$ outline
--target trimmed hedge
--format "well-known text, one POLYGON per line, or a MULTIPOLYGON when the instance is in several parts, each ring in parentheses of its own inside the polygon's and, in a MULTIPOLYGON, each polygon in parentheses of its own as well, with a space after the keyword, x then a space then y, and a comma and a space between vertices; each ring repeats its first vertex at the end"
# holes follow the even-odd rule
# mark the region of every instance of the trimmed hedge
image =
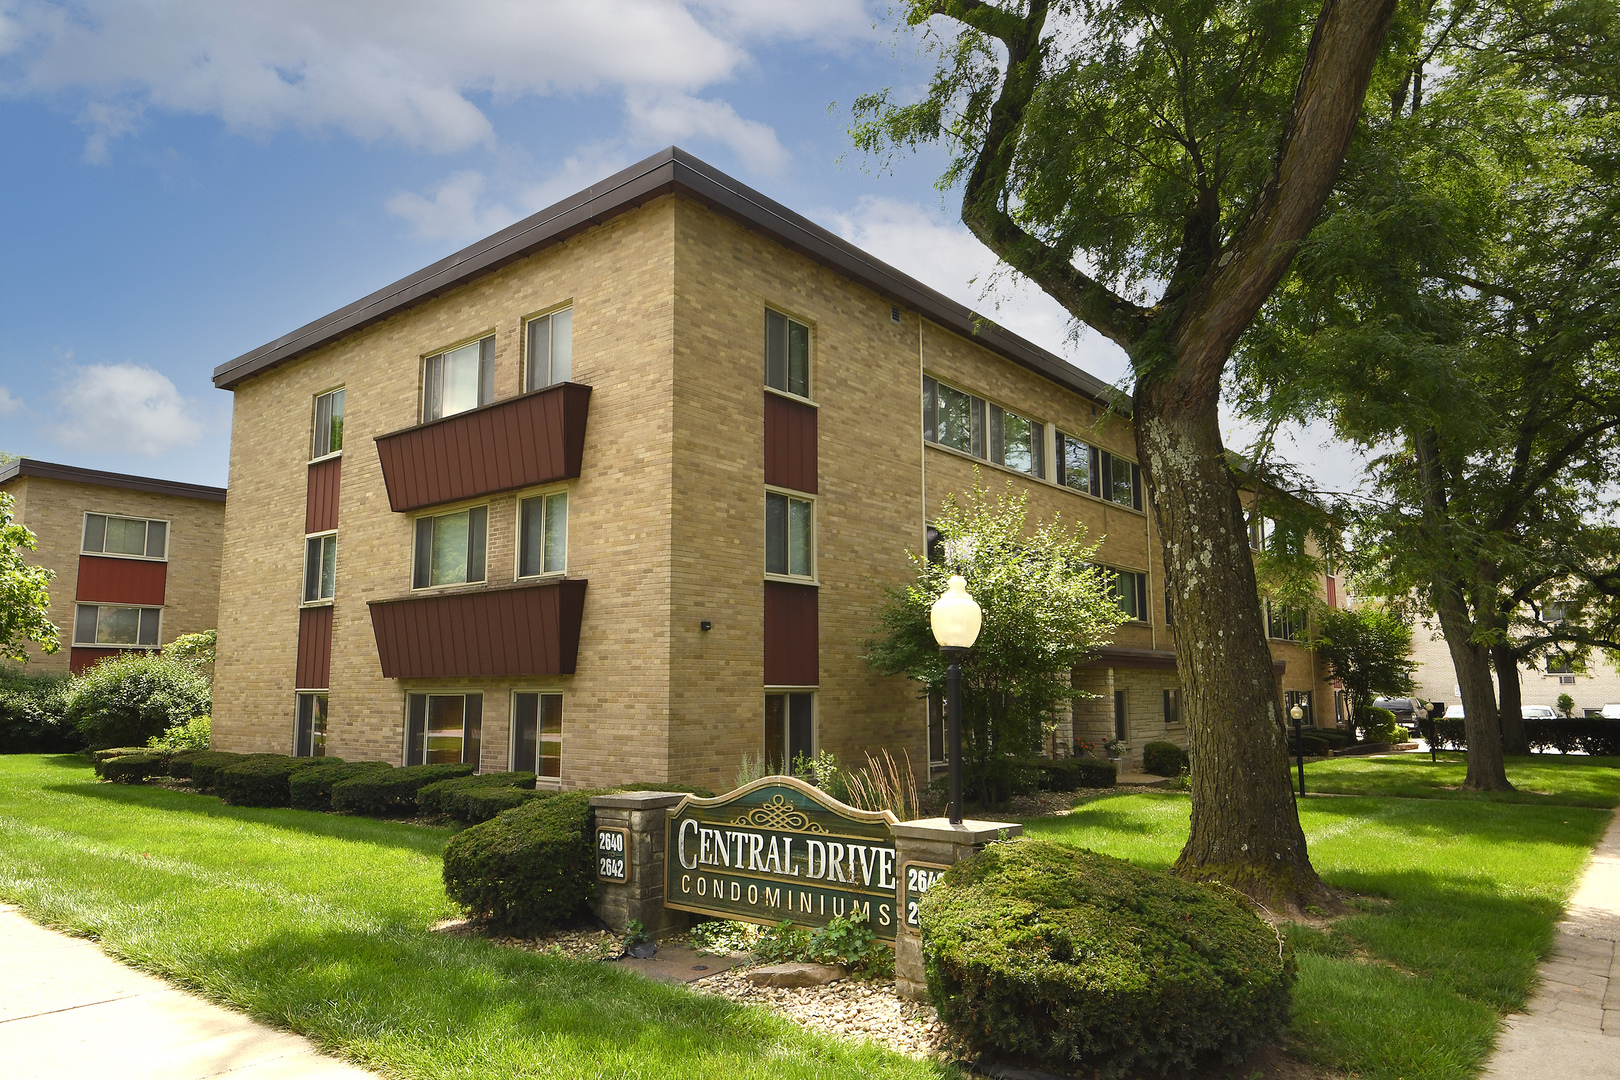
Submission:
POLYGON ((143 783, 152 777, 166 775, 166 763, 162 755, 154 752, 137 752, 109 757, 98 763, 98 771, 103 778, 111 782, 128 783, 143 783))
POLYGON ((1155 775, 1169 777, 1179 776, 1182 770, 1189 767, 1189 758, 1187 751, 1173 743, 1165 741, 1150 741, 1143 746, 1143 767, 1145 772, 1155 775))
POLYGON ((101 776, 103 772, 103 766, 105 762, 117 757, 134 754, 148 754, 156 752, 146 747, 121 747, 87 752, 92 762, 93 768, 97 776, 101 776))
POLYGON ((176 778, 187 779, 192 785, 200 790, 206 791, 214 789, 217 785, 219 772, 228 767, 247 759, 249 755, 223 751, 204 751, 191 757, 181 764, 179 773, 171 770, 170 775, 176 778))
POLYGON ((341 765, 341 759, 300 757, 277 755, 252 757, 229 765, 217 772, 216 787, 223 801, 231 805, 261 807, 290 807, 289 779, 297 773, 306 770, 323 761, 334 761, 341 765))
MULTIPOLYGON (((1533 751, 1556 751, 1566 754, 1580 752, 1596 756, 1620 756, 1620 721, 1597 718, 1568 718, 1549 720, 1523 720, 1523 726, 1528 744, 1533 751)), ((1467 750, 1467 738, 1464 718, 1442 718, 1431 721, 1435 726, 1435 743, 1439 748, 1467 750)))
POLYGON ((464 824, 471 825, 490 820, 505 811, 535 800, 552 796, 556 791, 504 786, 478 786, 446 794, 443 801, 443 814, 464 824))
POLYGON ((1213 1053, 1231 1063, 1284 1028, 1295 967, 1292 953, 1265 922, 1234 900, 1213 890, 1096 853, 1049 841, 1024 839, 996 844, 951 868, 921 901, 923 952, 929 990, 946 1028, 978 1050, 1037 1062, 1069 1074, 1081 1066, 1108 1077, 1139 1071, 1188 1070, 1213 1053))
POLYGON ((453 803, 455 793, 481 788, 510 789, 533 789, 535 784, 535 774, 531 772, 498 772, 458 777, 439 781, 426 785, 417 792, 418 811, 425 815, 443 814, 454 817, 459 816, 443 800, 448 796, 453 803))
POLYGON ((461 763, 443 763, 410 766, 384 771, 368 771, 333 784, 331 795, 332 808, 340 812, 373 816, 409 816, 417 813, 417 795, 421 788, 436 781, 471 775, 475 766, 461 763))
POLYGON ((1117 776, 1117 767, 1113 761, 1083 756, 1066 758, 1040 759, 1037 764, 1040 774, 1040 786, 1042 790, 1055 791, 1072 791, 1084 788, 1102 788, 1115 786, 1117 776))
POLYGON ((369 761, 346 763, 336 758, 314 758, 310 767, 292 773, 288 779, 289 803, 292 808, 314 811, 330 811, 332 807, 332 791, 335 784, 376 771, 391 771, 394 767, 385 762, 369 761))
POLYGON ((513 933, 530 934, 545 930, 582 912, 592 893, 594 854, 592 847, 590 797, 601 791, 575 791, 537 797, 488 821, 468 828, 450 838, 444 853, 444 878, 447 894, 473 917, 513 933))

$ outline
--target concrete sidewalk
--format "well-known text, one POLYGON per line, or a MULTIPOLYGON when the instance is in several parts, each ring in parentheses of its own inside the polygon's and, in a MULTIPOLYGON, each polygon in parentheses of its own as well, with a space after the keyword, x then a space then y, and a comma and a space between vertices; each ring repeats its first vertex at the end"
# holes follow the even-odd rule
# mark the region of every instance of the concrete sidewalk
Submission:
POLYGON ((1620 1075, 1620 944, 1620 815, 1616 813, 1557 930, 1553 952, 1540 968, 1540 984, 1525 1013, 1510 1015, 1483 1076, 1505 1080, 1611 1080, 1620 1075))
POLYGON ((170 986, 107 957, 94 943, 35 926, 13 906, 0 904, 0 1067, 6 1080, 200 1080, 228 1075, 235 1080, 375 1080, 374 1075, 317 1052, 307 1039, 275 1030, 170 986))

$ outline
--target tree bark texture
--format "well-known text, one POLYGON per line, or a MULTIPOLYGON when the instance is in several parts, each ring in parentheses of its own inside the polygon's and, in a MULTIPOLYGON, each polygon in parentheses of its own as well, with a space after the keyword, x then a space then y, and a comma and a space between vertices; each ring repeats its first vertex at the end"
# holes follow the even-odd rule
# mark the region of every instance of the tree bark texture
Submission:
POLYGON ((1503 754, 1528 754, 1529 749, 1522 716, 1522 688, 1518 657, 1511 646, 1500 642, 1491 647, 1490 654, 1496 674, 1498 710, 1503 754))

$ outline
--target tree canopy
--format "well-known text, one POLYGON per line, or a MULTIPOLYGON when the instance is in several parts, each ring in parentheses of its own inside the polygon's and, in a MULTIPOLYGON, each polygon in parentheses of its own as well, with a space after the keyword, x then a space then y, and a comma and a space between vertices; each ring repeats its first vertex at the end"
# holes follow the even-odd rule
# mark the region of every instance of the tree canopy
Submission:
POLYGON ((0 659, 25 663, 27 659, 26 645, 30 642, 38 643, 47 654, 56 652, 59 647, 58 629, 49 619, 49 584, 55 573, 47 568, 29 565, 22 552, 36 549, 37 539, 31 531, 13 520, 15 501, 10 493, 0 492, 0 659))

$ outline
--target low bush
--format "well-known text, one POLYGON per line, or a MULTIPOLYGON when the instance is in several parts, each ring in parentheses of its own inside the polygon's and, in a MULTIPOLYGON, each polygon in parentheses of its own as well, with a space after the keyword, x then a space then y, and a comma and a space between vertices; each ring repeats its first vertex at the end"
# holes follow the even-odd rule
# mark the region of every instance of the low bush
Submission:
POLYGON ((205 675, 190 663, 154 654, 131 653, 104 659, 69 681, 63 693, 65 715, 92 748, 143 744, 178 723, 211 712, 211 686, 205 675))
POLYGON ((589 797, 602 792, 576 791, 535 799, 452 836, 444 851, 444 880, 448 896, 467 911, 469 916, 510 932, 525 934, 541 932, 581 913, 591 896, 594 865, 589 797))
POLYGON ((232 752, 210 750, 192 754, 177 765, 171 765, 170 776, 179 779, 185 779, 200 790, 212 790, 216 787, 219 771, 244 760, 249 756, 232 752))
POLYGON ((1259 917, 1226 895, 1103 855, 1050 841, 1020 840, 995 844, 951 868, 921 901, 924 959, 929 990, 946 1028, 979 1051, 1035 1062, 1069 1074, 1083 1067, 1109 1077, 1137 1071, 1189 1070, 1204 1057, 1218 1054, 1229 1064, 1285 1026, 1294 967, 1292 952, 1259 917))
POLYGON ((637 782, 615 787, 614 791, 625 792, 648 791, 690 794, 700 798, 714 798, 716 793, 709 789, 698 786, 651 782, 637 782))
POLYGON ((1040 759, 1037 765, 1041 775, 1040 786, 1042 790, 1055 791, 1073 791, 1077 789, 1111 787, 1116 784, 1117 768, 1113 761, 1085 756, 1077 756, 1068 758, 1040 759))
POLYGON ((99 763, 99 773, 105 780, 122 783, 142 783, 154 776, 165 776, 167 764, 163 756, 155 752, 142 751, 109 757, 99 763))
POLYGON ((332 809, 332 790, 336 784, 371 772, 394 769, 387 762, 369 761, 346 763, 336 758, 311 758, 311 767, 291 773, 288 780, 289 802, 292 808, 314 811, 328 811, 332 809))
POLYGON ((1465 721, 1459 717, 1443 717, 1429 721, 1434 727, 1434 743, 1439 749, 1466 750, 1467 743, 1465 721))
POLYGON ((1143 746, 1143 769, 1149 774, 1168 777, 1178 776, 1189 764, 1189 757, 1187 751, 1173 743, 1165 741, 1150 741, 1143 746))
POLYGON ((534 788, 535 774, 531 772, 497 772, 471 775, 436 781, 421 788, 417 794, 418 811, 425 815, 436 815, 459 816, 443 804, 442 799, 455 793, 481 788, 510 789, 534 788))
MULTIPOLYGON (((1327 756, 1331 751, 1331 747, 1328 741, 1310 732, 1302 733, 1299 741, 1303 746, 1303 752, 1308 756, 1327 756)), ((1295 745, 1295 740, 1289 739, 1289 749, 1291 753, 1299 751, 1299 747, 1295 745)))
POLYGON ((199 751, 208 749, 211 737, 211 716, 201 715, 186 720, 172 726, 162 733, 149 740, 148 748, 162 752, 199 751))
POLYGON ((95 771, 98 776, 102 775, 102 766, 104 762, 116 757, 132 754, 154 753, 149 747, 118 747, 87 752, 95 771))
POLYGON ((1405 741, 1406 731, 1392 711, 1378 706, 1366 706, 1358 715, 1358 725, 1362 728, 1365 741, 1380 743, 1396 743, 1405 741))
POLYGON ((28 675, 11 667, 0 667, 0 753, 53 753, 77 751, 85 746, 84 738, 66 716, 64 694, 67 681, 64 677, 47 675, 28 675))
POLYGON ((218 770, 216 788, 223 801, 231 805, 261 807, 290 807, 289 779, 294 775, 310 768, 317 762, 332 762, 342 764, 341 759, 266 755, 250 757, 218 770))
POLYGON ((410 766, 383 771, 377 770, 361 773, 333 785, 331 795, 332 808, 340 812, 372 816, 409 816, 417 813, 417 794, 421 788, 437 781, 471 775, 474 765, 458 763, 442 763, 410 766))
MULTIPOLYGON (((1620 721, 1590 717, 1546 720, 1524 720, 1523 725, 1528 745, 1532 751, 1555 751, 1562 754, 1581 753, 1597 756, 1620 756, 1620 721)), ((1457 750, 1467 750, 1466 722, 1460 717, 1435 719, 1435 742, 1438 747, 1457 750)))
POLYGON ((1331 728, 1308 729, 1307 734, 1323 741, 1333 750, 1343 749, 1354 743, 1354 732, 1331 728))
POLYGON ((856 979, 874 979, 892 976, 894 968, 894 954, 891 948, 878 941, 867 920, 848 915, 833 918, 826 926, 813 929, 798 927, 788 920, 764 930, 751 949, 763 959, 773 962, 817 963, 844 966, 856 979))

